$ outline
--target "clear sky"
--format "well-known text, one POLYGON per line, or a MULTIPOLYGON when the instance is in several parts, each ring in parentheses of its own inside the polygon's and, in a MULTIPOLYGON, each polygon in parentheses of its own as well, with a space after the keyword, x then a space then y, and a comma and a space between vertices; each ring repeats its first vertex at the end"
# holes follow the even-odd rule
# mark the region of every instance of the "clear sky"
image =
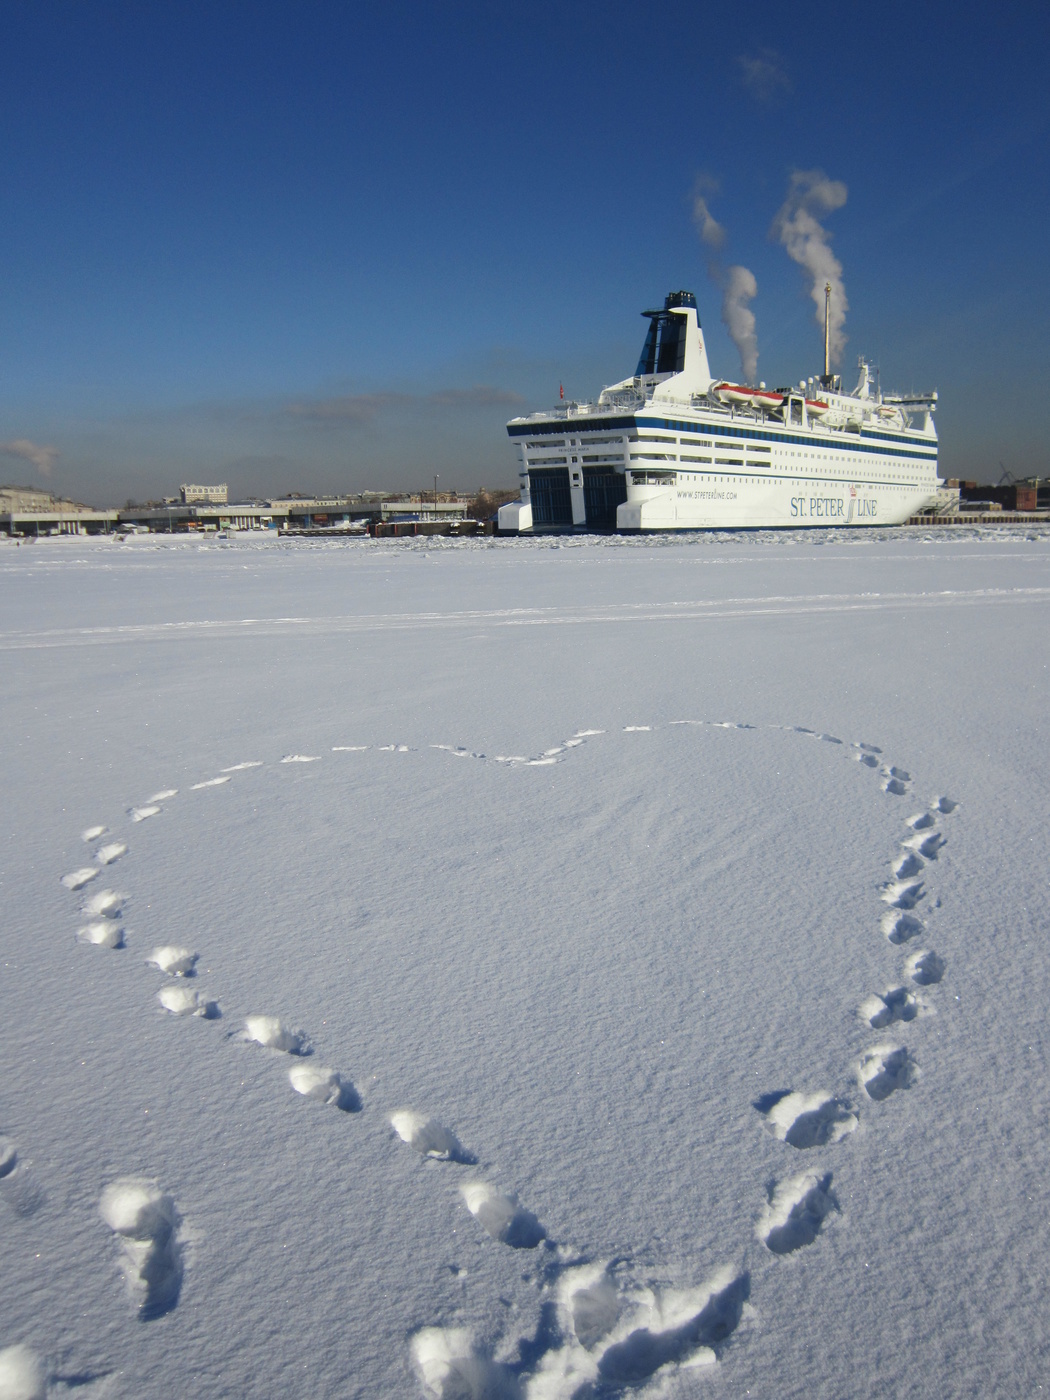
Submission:
POLYGON ((820 371, 822 348, 807 270, 790 256, 779 217, 792 186, 845 193, 802 210, 823 229, 816 241, 839 261, 848 304, 841 367, 850 380, 860 352, 878 362, 884 389, 938 388, 943 475, 1050 474, 1043 410, 1048 396, 1050 11, 1037 4, 705 4, 376 4, 343 0, 0 3, 0 173, 0 481, 43 485, 97 504, 173 493, 181 481, 227 481, 237 494, 375 487, 514 485, 516 467, 503 425, 513 413, 592 393, 633 371, 645 328, 638 313, 678 287, 696 291, 715 373, 738 378, 742 360, 720 317, 730 267, 752 273, 758 378, 780 385, 820 371), (698 193, 722 232, 705 243, 698 193))

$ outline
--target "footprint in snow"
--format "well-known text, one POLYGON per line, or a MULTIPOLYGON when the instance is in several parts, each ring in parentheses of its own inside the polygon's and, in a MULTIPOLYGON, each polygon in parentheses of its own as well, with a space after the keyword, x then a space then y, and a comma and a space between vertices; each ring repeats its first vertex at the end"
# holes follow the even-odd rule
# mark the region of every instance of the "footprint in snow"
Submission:
POLYGON ((221 771, 224 773, 231 774, 255 768, 263 765, 263 761, 246 761, 229 766, 221 771))
POLYGON ((628 1300, 630 1305, 609 1341, 602 1347, 597 1367, 597 1391, 601 1394, 645 1386, 659 1373, 669 1379, 672 1368, 690 1370, 716 1364, 719 1349, 737 1329, 750 1293, 750 1275, 726 1268, 706 1284, 694 1289, 641 1290, 628 1300))
POLYGON ((938 812, 944 814, 949 814, 953 812, 959 804, 958 802, 946 796, 939 796, 934 800, 933 809, 938 812))
POLYGON ((48 1388, 48 1375, 42 1360, 32 1349, 23 1344, 17 1344, 0 1349, 0 1396, 5 1400, 46 1400, 48 1388))
POLYGON ((311 763, 319 760, 320 756, 314 756, 299 754, 292 754, 284 757, 279 761, 283 764, 294 764, 311 763))
POLYGON ((921 999, 904 987, 896 987, 888 990, 882 994, 874 994, 865 1001, 859 1009, 859 1015, 874 1029, 881 1029, 895 1022, 910 1022, 929 1009, 921 999))
POLYGON ((858 1065, 858 1077, 862 1086, 869 1097, 876 1101, 884 1100, 897 1090, 910 1088, 917 1082, 919 1075, 918 1067, 907 1049, 890 1045, 878 1045, 864 1055, 858 1065))
POLYGON ((930 812, 922 812, 914 815, 906 819, 905 825, 917 832, 927 830, 935 825, 936 817, 930 812))
POLYGON ((881 895, 882 900, 896 909, 911 910, 924 898, 923 882, 912 880, 895 880, 885 886, 881 895))
MULTIPOLYGON (((30 1170, 20 1161, 16 1145, 10 1138, 0 1136, 0 1197, 8 1208, 21 1218, 27 1218, 35 1213, 43 1203, 44 1195, 36 1183, 30 1170)), ((0 1390, 0 1398, 4 1392, 0 1390)))
POLYGON ((892 795, 902 796, 908 792, 908 781, 906 777, 899 776, 900 770, 883 770, 882 790, 892 795))
POLYGON ((222 1015, 218 1003, 201 992, 180 983, 173 983, 163 987, 158 994, 158 999, 165 1011, 175 1016, 196 1016, 206 1019, 217 1019, 222 1015))
POLYGON ((181 1218, 172 1197, 159 1189, 155 1183, 137 1178, 124 1178, 104 1188, 100 1201, 100 1214, 107 1225, 120 1238, 125 1281, 140 1320, 149 1321, 168 1313, 177 1305, 183 1277, 183 1262, 180 1235, 181 1218))
POLYGON ((288 1027, 278 1016, 258 1014, 249 1016, 245 1020, 242 1037, 246 1042, 255 1043, 267 1049, 298 1056, 305 1056, 312 1053, 304 1031, 288 1027))
POLYGON ((537 1247, 546 1237, 546 1232, 534 1214, 521 1206, 515 1194, 504 1194, 488 1183, 477 1181, 461 1186, 461 1193, 469 1211, 493 1238, 515 1249, 531 1249, 537 1247))
POLYGON ((507 1366, 498 1363, 476 1349, 472 1334, 466 1328, 423 1328, 412 1339, 410 1351, 413 1366, 426 1394, 437 1400, 522 1400, 522 1391, 515 1375, 507 1366))
POLYGON ((919 934, 925 931, 925 926, 921 920, 911 913, 899 913, 892 908, 884 914, 881 921, 882 931, 890 942, 896 945, 902 944, 919 934))
POLYGON ((122 842, 114 842, 101 846, 96 853, 95 860, 101 866, 108 866, 126 854, 128 850, 127 844, 122 842))
POLYGON ((190 790, 195 791, 215 787, 229 783, 231 780, 230 776, 225 774, 220 776, 193 784, 190 790))
POLYGON ((363 1105, 354 1085, 341 1077, 339 1073, 329 1068, 307 1062, 294 1066, 289 1072, 289 1080, 293 1090, 304 1097, 347 1112, 358 1112, 363 1105))
POLYGON ((170 799, 178 794, 178 789, 171 788, 160 790, 147 799, 149 804, 161 803, 170 799))
POLYGON ((937 831, 928 831, 920 830, 910 837, 904 839, 901 844, 903 848, 914 852, 927 860, 934 861, 938 858, 939 851, 946 844, 946 839, 937 831))
POLYGON ((84 843, 88 844, 97 840, 108 834, 108 828, 104 825, 95 825, 87 828, 81 832, 81 838, 84 843))
POLYGON ((874 769, 880 767, 880 761, 873 753, 859 752, 855 752, 851 755, 855 760, 867 767, 874 769))
POLYGON ((436 1119, 428 1118, 414 1111, 406 1109, 393 1113, 389 1121, 400 1140, 410 1146, 425 1157, 464 1164, 473 1164, 477 1159, 464 1149, 456 1136, 436 1119))
POLYGON ((629 725, 624 727, 624 733, 651 732, 651 726, 647 725, 629 725))
POLYGON ((182 978, 195 976, 195 967, 199 956, 196 952, 174 945, 168 945, 154 949, 146 959, 147 964, 154 966, 169 976, 182 978))
POLYGON ((845 1104, 829 1094, 819 1093, 808 1095, 797 1092, 785 1092, 763 1096, 754 1105, 764 1116, 769 1128, 777 1138, 798 1149, 805 1149, 832 1144, 851 1134, 858 1125, 858 1118, 845 1104))
POLYGON ((921 986, 934 985, 942 980, 946 967, 945 960, 932 950, 921 950, 910 956, 905 963, 905 973, 912 981, 921 986))
POLYGON ((771 1251, 779 1255, 788 1254, 814 1242, 829 1214, 840 1209, 831 1187, 832 1173, 821 1175, 814 1171, 805 1173, 775 1185, 758 1224, 757 1234, 771 1251))
POLYGON ((164 809, 158 804, 148 804, 143 806, 130 809, 130 817, 132 821, 137 823, 148 819, 160 813, 164 809))
POLYGON ((124 928, 118 920, 96 920, 79 928, 76 935, 78 942, 116 950, 125 948, 124 928))
POLYGON ((925 862, 918 852, 913 850, 908 850, 903 856, 899 857, 893 867, 893 873, 897 881, 906 881, 917 875, 925 866, 925 862))
POLYGON ((101 889, 87 899, 82 907, 82 912, 90 919, 116 919, 120 917, 124 902, 124 896, 110 889, 101 889))
POLYGON ((62 877, 60 882, 67 890, 74 891, 81 889, 101 873, 97 867, 83 867, 62 877))

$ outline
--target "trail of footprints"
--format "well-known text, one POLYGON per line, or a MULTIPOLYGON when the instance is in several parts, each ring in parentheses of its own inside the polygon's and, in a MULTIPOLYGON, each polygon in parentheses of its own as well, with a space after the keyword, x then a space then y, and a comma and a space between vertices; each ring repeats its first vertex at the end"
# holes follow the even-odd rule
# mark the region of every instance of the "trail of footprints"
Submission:
MULTIPOLYGON (((694 1289, 656 1289, 634 1281, 625 1262, 600 1262, 550 1240, 539 1218, 511 1192, 503 1191, 473 1171, 479 1160, 446 1125, 409 1107, 389 1116, 390 1130, 408 1149, 465 1174, 457 1185, 464 1207, 493 1240, 510 1249, 539 1252, 547 1316, 535 1338, 520 1338, 518 1363, 501 1363, 477 1349, 469 1329, 424 1327, 410 1339, 410 1361, 425 1391, 439 1400, 497 1400, 569 1400, 572 1396, 620 1393, 646 1384, 659 1372, 712 1365, 746 1313, 750 1273, 726 1268, 694 1289)), ((903 837, 879 896, 887 906, 880 931, 892 949, 907 949, 902 982, 868 996, 857 1014, 873 1032, 906 1025, 933 1010, 922 991, 942 981, 946 963, 933 949, 917 947, 926 926, 917 911, 925 897, 925 871, 946 843, 940 821, 958 805, 943 795, 905 821, 903 837)), ((155 1182, 128 1177, 110 1183, 101 1194, 100 1215, 118 1242, 126 1288, 139 1317, 148 1321, 176 1307, 183 1279, 183 1223, 174 1199, 155 1182)), ((827 1220, 840 1210, 830 1171, 822 1166, 784 1175, 771 1184, 756 1220, 755 1235, 774 1258, 791 1254, 816 1242, 827 1220)), ((351 1114, 363 1108, 360 1096, 347 1075, 319 1063, 306 1033, 271 1014, 253 1014, 229 1038, 285 1059, 289 1088, 307 1100, 351 1114)), ((762 1096, 754 1104, 767 1130, 791 1152, 838 1150, 859 1125, 862 1108, 826 1091, 781 1090, 762 1096)), ((101 824, 83 830, 82 841, 95 846, 94 861, 61 877, 69 892, 85 892, 77 940, 114 951, 126 948, 123 893, 94 884, 130 848, 101 824)), ((195 986, 198 952, 179 946, 154 947, 145 960, 166 978, 157 995, 161 1009, 174 1017, 222 1018, 220 1002, 195 986)), ((855 1068, 860 1099, 877 1105, 918 1082, 921 1069, 906 1046, 880 1040, 865 1050, 855 1068)), ((899 798, 910 792, 910 773, 884 762, 878 747, 864 743, 847 746, 837 737, 800 726, 774 726, 838 746, 878 777, 882 791, 899 798)), ((0 1197, 20 1214, 32 1214, 40 1198, 11 1141, 0 1136, 0 1197)), ((450 745, 430 745, 450 756, 513 766, 549 766, 604 730, 586 729, 537 755, 492 755, 450 745)), ((169 787, 127 811, 132 824, 157 817, 179 790, 169 787)), ((264 765, 247 760, 190 786, 193 792, 223 786, 238 774, 264 765)), ((0 1373, 5 1365, 41 1368, 26 1347, 0 1350, 0 1373)), ((684 720, 672 723, 747 730, 755 726, 733 722, 684 720)), ((317 763, 320 755, 284 755, 281 764, 317 763)), ((332 753, 364 753, 368 745, 335 745, 332 753)), ((375 745, 380 752, 412 753, 406 744, 375 745)), ((653 725, 624 725, 623 734, 652 733, 653 725)))

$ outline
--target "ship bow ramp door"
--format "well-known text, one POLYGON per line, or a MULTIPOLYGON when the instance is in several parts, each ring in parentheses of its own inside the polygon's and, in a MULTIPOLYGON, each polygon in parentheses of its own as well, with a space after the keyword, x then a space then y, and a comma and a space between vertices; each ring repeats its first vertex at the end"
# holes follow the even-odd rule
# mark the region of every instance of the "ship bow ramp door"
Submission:
POLYGON ((529 481, 533 527, 572 526, 573 516, 568 467, 550 468, 529 468, 529 481))
POLYGON ((624 472, 602 467, 593 468, 583 467, 583 482, 586 522, 589 529, 615 530, 617 507, 627 500, 626 476, 624 472))

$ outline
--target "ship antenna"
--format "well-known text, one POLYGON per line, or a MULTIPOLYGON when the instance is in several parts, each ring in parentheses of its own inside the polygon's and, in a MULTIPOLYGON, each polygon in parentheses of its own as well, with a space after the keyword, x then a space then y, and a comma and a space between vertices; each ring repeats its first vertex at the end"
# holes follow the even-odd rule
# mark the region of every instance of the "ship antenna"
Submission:
POLYGON ((826 282, 825 287, 824 347, 824 367, 823 384, 826 389, 830 383, 830 356, 829 352, 830 346, 829 339, 830 317, 830 301, 831 289, 830 282, 826 282))

